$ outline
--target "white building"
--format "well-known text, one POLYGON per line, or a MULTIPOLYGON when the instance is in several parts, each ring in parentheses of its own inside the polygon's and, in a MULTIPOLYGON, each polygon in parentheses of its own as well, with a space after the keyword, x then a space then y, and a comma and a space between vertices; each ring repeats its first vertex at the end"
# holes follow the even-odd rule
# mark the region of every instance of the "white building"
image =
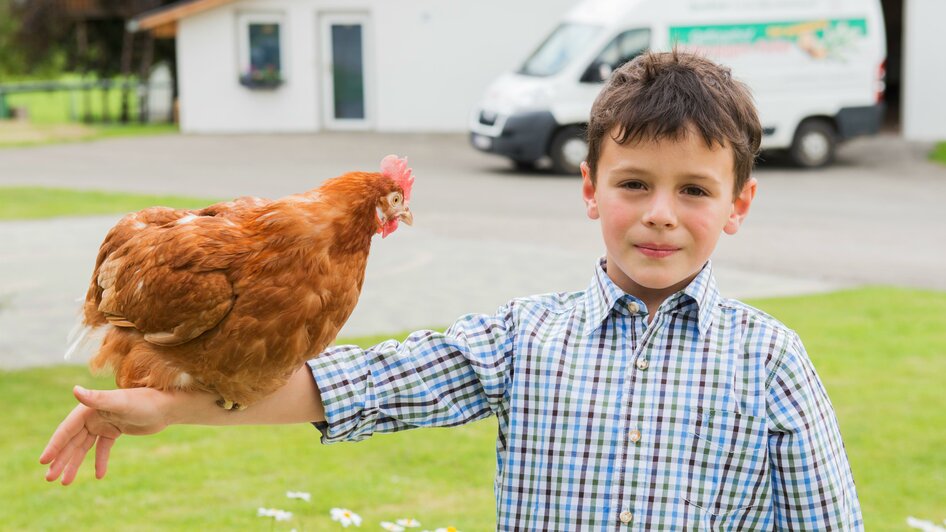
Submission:
MULTIPOLYGON (((486 86, 499 74, 516 67, 578 0, 478 0, 472 3, 443 0, 186 0, 143 15, 131 23, 133 29, 150 31, 160 37, 176 37, 180 124, 184 132, 313 132, 323 130, 360 129, 393 132, 466 131, 470 109, 480 99, 486 86), (256 80, 247 77, 253 64, 261 66, 278 63, 272 73, 256 70, 256 80), (278 86, 266 87, 277 80, 278 86)), ((894 88, 887 103, 899 108, 903 134, 913 140, 946 140, 946 63, 940 29, 946 18, 946 0, 882 0, 888 23, 888 78, 894 88)))
POLYGON ((576 0, 478 0, 472 3, 435 0, 191 0, 145 14, 132 22, 133 29, 153 31, 158 37, 176 36, 180 126, 188 133, 293 132, 358 129, 394 132, 465 131, 471 109, 491 80, 504 71, 514 68, 556 24, 560 15, 574 4, 576 0))
POLYGON ((904 0, 902 97, 903 119, 903 134, 908 139, 929 141, 946 140, 946 54, 946 38, 941 34, 946 17, 946 0, 904 0))

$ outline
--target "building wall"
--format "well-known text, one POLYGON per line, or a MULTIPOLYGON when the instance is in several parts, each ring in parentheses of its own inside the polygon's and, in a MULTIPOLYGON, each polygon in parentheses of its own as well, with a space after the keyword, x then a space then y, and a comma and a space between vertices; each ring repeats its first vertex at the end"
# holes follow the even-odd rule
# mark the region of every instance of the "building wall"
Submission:
POLYGON ((391 132, 430 131, 464 131, 470 110, 491 80, 503 72, 516 67, 577 0, 554 0, 450 2, 446 0, 292 0, 242 0, 180 20, 177 36, 181 125, 184 132, 309 132, 323 129, 320 37, 318 21, 319 13, 368 13, 370 38, 366 42, 369 64, 368 109, 373 112, 372 129, 391 132), (238 18, 241 12, 278 12, 284 16, 282 62, 286 83, 273 91, 250 90, 239 84, 238 18))
POLYGON ((304 11, 301 2, 238 2, 181 20, 177 38, 181 129, 186 132, 297 132, 314 130, 317 125, 314 68, 302 68, 307 62, 311 65, 311 54, 304 53, 311 45, 311 29, 303 19, 304 11), (240 72, 237 33, 237 11, 246 8, 261 12, 284 11, 286 24, 281 29, 285 34, 282 61, 287 83, 275 90, 249 90, 238 83, 240 72))
POLYGON ((946 56, 942 53, 946 47, 946 40, 942 35, 942 26, 946 18, 946 0, 904 0, 904 38, 903 100, 903 131, 906 138, 913 140, 946 140, 946 56))

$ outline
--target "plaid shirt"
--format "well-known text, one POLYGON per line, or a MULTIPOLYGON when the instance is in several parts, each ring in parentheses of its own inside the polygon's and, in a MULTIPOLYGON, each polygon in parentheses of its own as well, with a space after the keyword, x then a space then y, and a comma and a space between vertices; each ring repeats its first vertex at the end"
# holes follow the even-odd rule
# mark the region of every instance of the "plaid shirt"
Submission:
POLYGON ((576 531, 585 530, 847 530, 863 528, 861 511, 835 415, 825 391, 797 335, 769 315, 736 301, 720 298, 709 263, 686 289, 663 301, 649 326, 644 302, 623 292, 608 278, 601 261, 586 291, 515 299, 492 315, 465 315, 445 332, 416 331, 402 343, 387 341, 367 350, 342 345, 309 362, 325 408, 326 422, 318 424, 324 443, 361 440, 375 433, 422 427, 457 425, 495 415, 498 420, 496 481, 497 529, 506 530, 576 531))

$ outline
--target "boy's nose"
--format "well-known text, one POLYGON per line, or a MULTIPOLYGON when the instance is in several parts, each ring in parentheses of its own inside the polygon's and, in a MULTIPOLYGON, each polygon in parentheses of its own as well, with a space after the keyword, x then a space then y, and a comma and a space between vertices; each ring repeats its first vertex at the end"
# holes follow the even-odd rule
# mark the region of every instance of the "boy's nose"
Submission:
POLYGON ((643 223, 649 227, 673 227, 677 224, 673 202, 673 199, 665 194, 653 194, 652 200, 642 219, 643 223))

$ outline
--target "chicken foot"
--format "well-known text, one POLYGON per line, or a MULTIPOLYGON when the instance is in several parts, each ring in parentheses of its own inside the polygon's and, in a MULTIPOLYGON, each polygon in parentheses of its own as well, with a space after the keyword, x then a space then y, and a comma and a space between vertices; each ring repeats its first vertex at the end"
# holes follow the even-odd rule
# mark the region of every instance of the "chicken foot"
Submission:
POLYGON ((229 411, 241 411, 246 409, 246 406, 226 399, 221 398, 216 401, 216 404, 222 408, 229 411))

